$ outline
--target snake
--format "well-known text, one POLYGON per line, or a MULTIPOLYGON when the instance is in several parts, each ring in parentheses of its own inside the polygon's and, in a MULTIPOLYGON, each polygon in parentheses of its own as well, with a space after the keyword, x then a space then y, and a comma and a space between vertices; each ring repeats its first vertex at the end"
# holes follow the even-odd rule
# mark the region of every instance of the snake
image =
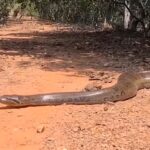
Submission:
POLYGON ((131 71, 133 72, 125 72, 121 74, 118 78, 117 82, 113 86, 105 88, 95 91, 90 91, 70 92, 50 93, 43 94, 29 95, 6 95, 0 96, 0 103, 2 103, 8 106, 34 106, 55 105, 67 104, 80 105, 84 105, 101 104, 109 102, 113 102, 122 101, 129 99, 137 95, 138 90, 145 88, 150 88, 150 71, 135 72, 131 71))

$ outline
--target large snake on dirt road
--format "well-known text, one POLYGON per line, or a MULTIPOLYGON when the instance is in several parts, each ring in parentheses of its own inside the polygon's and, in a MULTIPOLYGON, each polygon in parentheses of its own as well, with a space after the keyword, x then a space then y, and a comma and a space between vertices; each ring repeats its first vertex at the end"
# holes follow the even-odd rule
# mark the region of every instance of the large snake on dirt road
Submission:
POLYGON ((70 92, 58 93, 42 94, 25 96, 17 95, 9 95, 1 96, 0 99, 0 103, 2 103, 9 106, 29 106, 48 105, 52 105, 69 104, 96 104, 100 104, 108 102, 112 102, 121 101, 134 97, 137 93, 138 90, 145 88, 150 88, 150 71, 144 71, 142 72, 127 72, 120 75, 117 82, 114 86, 96 91, 78 92, 70 92))

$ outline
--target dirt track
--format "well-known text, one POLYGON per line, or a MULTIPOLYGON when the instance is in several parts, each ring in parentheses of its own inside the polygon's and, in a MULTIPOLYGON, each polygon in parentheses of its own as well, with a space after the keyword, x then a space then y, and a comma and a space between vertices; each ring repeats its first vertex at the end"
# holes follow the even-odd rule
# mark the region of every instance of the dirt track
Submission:
MULTIPOLYGON (((81 32, 78 28, 74 31, 68 26, 56 24, 51 24, 47 22, 33 21, 26 20, 21 22, 11 22, 6 27, 0 28, 0 95, 11 94, 31 94, 57 92, 70 91, 82 91, 87 84, 93 82, 88 80, 98 75, 99 81, 103 88, 114 84, 119 74, 124 71, 129 70, 150 70, 150 40, 144 40, 136 35, 132 36, 128 33, 102 32, 81 32)), ((144 89, 138 92, 137 96, 127 101, 109 104, 86 106, 63 105, 59 106, 31 107, 16 109, 9 109, 0 103, 0 116, 1 120, 0 127, 0 149, 3 150, 88 150, 150 150, 150 90, 144 89)))

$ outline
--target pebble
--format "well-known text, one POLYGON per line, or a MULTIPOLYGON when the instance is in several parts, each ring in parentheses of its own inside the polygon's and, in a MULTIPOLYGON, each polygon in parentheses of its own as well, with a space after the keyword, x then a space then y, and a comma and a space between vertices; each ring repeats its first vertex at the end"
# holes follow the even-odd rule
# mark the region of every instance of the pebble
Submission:
POLYGON ((75 126, 73 129, 74 132, 77 132, 81 130, 81 127, 79 126, 75 126))
POLYGON ((102 87, 101 83, 95 82, 91 83, 90 83, 83 89, 86 91, 96 91, 102 88, 102 87))
POLYGON ((13 111, 7 111, 7 113, 13 113, 13 111))
POLYGON ((105 74, 105 72, 101 71, 97 73, 99 74, 97 75, 104 76, 105 74))
POLYGON ((147 124, 146 127, 150 128, 150 124, 147 124))
POLYGON ((108 63, 104 63, 104 65, 102 66, 106 67, 110 67, 110 64, 108 63))
POLYGON ((144 62, 150 63, 148 62, 150 62, 150 58, 145 58, 144 62))
POLYGON ((39 133, 43 133, 45 129, 46 128, 42 125, 41 125, 38 127, 37 128, 36 132, 39 133))
POLYGON ((108 106, 105 106, 104 109, 104 111, 108 111, 108 106))

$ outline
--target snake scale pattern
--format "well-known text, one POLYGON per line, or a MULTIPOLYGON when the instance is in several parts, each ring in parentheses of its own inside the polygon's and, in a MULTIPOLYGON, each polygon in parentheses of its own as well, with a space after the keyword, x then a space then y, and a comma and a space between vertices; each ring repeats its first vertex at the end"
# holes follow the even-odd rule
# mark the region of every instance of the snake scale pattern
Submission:
POLYGON ((77 104, 75 105, 82 104, 89 104, 87 105, 94 104, 100 104, 108 102, 113 102, 126 100, 135 96, 136 96, 138 90, 145 88, 150 88, 150 71, 145 71, 141 72, 127 72, 120 75, 116 84, 111 87, 103 89, 97 91, 79 92, 74 92, 54 93, 42 94, 25 96, 21 95, 5 95, 0 97, 0 103, 2 103, 8 106, 30 106, 47 105, 51 105, 70 104, 77 104))

